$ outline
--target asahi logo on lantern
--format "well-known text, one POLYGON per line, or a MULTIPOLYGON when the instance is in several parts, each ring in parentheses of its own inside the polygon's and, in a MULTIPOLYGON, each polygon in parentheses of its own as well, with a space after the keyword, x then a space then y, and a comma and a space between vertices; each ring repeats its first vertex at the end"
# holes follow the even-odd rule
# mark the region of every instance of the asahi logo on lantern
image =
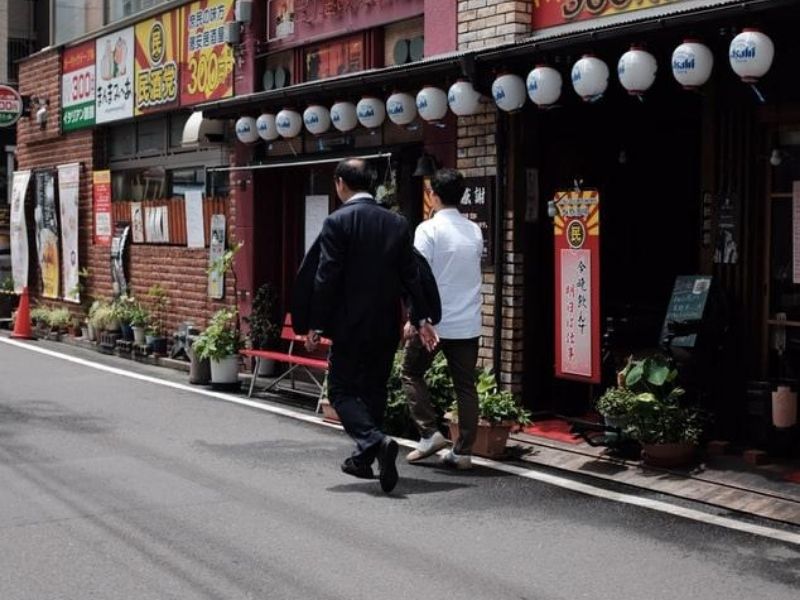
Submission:
POLYGON ((16 90, 6 85, 0 85, 0 127, 11 127, 17 122, 22 113, 23 107, 22 98, 16 90))
POLYGON ((685 73, 694 70, 696 65, 695 57, 693 53, 681 53, 673 56, 672 66, 674 71, 680 73, 685 73))
POLYGON ((369 118, 375 116, 375 108, 371 105, 364 105, 358 109, 358 114, 357 112, 359 118, 369 118))
POLYGON ((276 124, 278 128, 283 128, 287 129, 291 127, 292 123, 288 116, 282 115, 276 119, 276 124))
POLYGON ((388 114, 393 115, 399 115, 404 113, 405 111, 403 103, 399 101, 390 102, 388 108, 388 114))

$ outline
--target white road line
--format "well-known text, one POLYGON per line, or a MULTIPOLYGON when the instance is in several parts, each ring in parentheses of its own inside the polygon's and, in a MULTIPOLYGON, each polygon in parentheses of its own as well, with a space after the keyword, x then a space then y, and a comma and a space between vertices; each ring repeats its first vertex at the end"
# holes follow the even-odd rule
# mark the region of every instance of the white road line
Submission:
MULTIPOLYGON (((702 511, 675 505, 666 502, 613 491, 555 475, 532 470, 483 458, 473 457, 473 463, 488 468, 603 499, 627 504, 763 537, 800 546, 800 534, 741 521, 732 518, 709 514, 702 511)), ((320 417, 299 413, 289 409, 268 405, 232 395, 198 388, 190 385, 162 380, 154 377, 100 364, 23 342, 0 336, 0 342, 105 372, 183 391, 201 395, 287 417, 308 423, 341 429, 339 425, 326 423, 320 417)), ((416 442, 396 437, 399 444, 408 447, 416 447, 416 442)))

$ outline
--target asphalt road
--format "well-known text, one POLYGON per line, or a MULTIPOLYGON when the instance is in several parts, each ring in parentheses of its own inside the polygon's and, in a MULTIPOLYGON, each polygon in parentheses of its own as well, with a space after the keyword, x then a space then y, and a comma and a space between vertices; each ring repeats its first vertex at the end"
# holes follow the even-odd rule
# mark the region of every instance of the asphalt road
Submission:
POLYGON ((381 493, 377 482, 350 479, 339 471, 339 462, 349 453, 350 442, 341 432, 147 382, 132 380, 0 343, 0 600, 326 599, 616 599, 791 599, 800 598, 800 547, 587 496, 483 468, 467 474, 405 464, 401 449, 400 484, 390 497, 381 493))

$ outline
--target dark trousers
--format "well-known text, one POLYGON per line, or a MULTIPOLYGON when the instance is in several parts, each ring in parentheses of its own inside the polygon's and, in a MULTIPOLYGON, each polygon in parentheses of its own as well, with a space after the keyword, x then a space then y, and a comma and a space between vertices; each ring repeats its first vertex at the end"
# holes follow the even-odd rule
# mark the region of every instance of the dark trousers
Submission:
POLYGON ((414 338, 407 344, 402 377, 404 390, 407 398, 411 415, 421 435, 427 437, 437 431, 437 415, 432 405, 429 391, 424 379, 424 375, 431 365, 438 351, 444 352, 455 390, 458 408, 459 438, 455 441, 453 451, 457 454, 471 454, 477 431, 478 415, 478 397, 476 387, 476 369, 479 345, 479 338, 463 339, 441 339, 437 348, 433 353, 427 351, 422 345, 419 338, 414 338))
POLYGON ((358 464, 370 464, 375 460, 379 446, 385 435, 381 430, 387 401, 387 385, 397 347, 397 340, 389 340, 357 344, 351 344, 334 341, 329 356, 328 392, 329 398, 340 419, 345 430, 355 442, 357 447, 351 458, 358 464))

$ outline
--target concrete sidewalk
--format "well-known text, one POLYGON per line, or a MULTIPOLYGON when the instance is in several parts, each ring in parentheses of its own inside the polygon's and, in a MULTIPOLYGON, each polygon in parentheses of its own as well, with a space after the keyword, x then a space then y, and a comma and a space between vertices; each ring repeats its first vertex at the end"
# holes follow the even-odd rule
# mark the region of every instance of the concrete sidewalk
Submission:
MULTIPOLYGON (((570 443, 522 433, 512 434, 509 447, 509 460, 517 464, 569 473, 579 477, 653 492, 795 526, 800 526, 800 483, 786 479, 800 474, 800 463, 773 464, 757 467, 749 465, 739 458, 730 456, 711 456, 689 470, 665 470, 643 466, 639 462, 608 457, 601 448, 594 448, 584 443, 570 443)), ((32 343, 47 349, 87 360, 182 383, 188 383, 188 363, 161 359, 144 363, 113 355, 102 354, 87 343, 75 340, 55 341, 39 340, 32 343)), ((313 411, 314 402, 284 395, 270 394, 252 398, 261 402, 276 403, 306 415, 313 411)), ((249 375, 242 376, 241 396, 245 396, 249 383, 249 375)), ((0 331, 0 335, 8 336, 8 331, 0 331)))

